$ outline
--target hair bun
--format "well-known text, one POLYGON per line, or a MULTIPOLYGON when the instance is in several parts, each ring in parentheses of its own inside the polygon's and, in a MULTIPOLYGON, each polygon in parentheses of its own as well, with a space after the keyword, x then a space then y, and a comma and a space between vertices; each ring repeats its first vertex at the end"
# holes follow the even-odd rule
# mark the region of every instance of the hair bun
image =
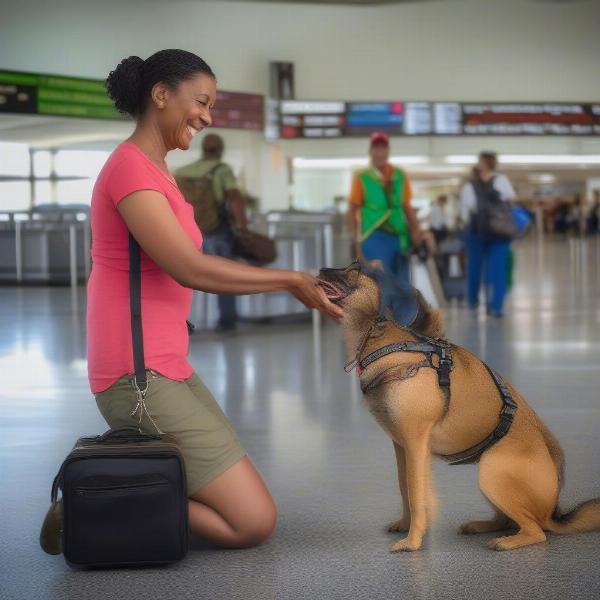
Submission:
POLYGON ((108 94, 112 99, 117 110, 122 113, 130 115, 134 117, 139 114, 141 106, 142 67, 145 61, 137 56, 131 56, 122 60, 118 65, 115 70, 111 71, 105 83, 108 94))

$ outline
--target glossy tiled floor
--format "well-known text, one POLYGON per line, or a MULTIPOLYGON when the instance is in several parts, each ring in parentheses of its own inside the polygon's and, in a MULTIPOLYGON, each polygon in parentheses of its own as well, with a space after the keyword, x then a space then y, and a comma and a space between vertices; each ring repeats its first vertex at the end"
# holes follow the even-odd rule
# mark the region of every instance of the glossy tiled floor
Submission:
MULTIPOLYGON (((435 466, 441 513, 421 553, 394 555, 387 553, 394 536, 384 533, 383 525, 397 515, 399 502, 391 444, 361 405, 354 376, 344 374, 340 330, 328 323, 316 355, 309 323, 255 327, 225 339, 201 332, 192 338, 191 360, 227 412, 277 500, 281 517, 275 536, 261 548, 225 552, 195 542, 187 560, 170 568, 90 572, 72 572, 60 558, 44 555, 36 540, 55 470, 78 436, 106 429, 87 387, 84 349, 83 292, 75 299, 66 288, 0 288, 0 460, 1 478, 0 599, 241 599, 468 598, 555 599, 600 597, 600 533, 550 539, 549 543, 507 553, 495 553, 484 546, 489 536, 458 537, 454 531, 463 520, 488 514, 487 505, 476 488, 476 467, 435 466)), ((447 311, 448 338, 473 350, 511 379, 560 438, 567 457, 567 481, 562 506, 600 494, 600 275, 600 243, 552 241, 538 247, 533 240, 518 248, 516 282, 504 321, 491 321, 454 306, 447 311)))

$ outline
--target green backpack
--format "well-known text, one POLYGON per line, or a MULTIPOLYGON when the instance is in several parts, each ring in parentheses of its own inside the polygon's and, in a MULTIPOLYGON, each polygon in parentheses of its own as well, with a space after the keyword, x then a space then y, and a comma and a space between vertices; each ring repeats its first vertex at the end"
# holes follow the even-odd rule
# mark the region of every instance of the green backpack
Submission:
POLYGON ((214 177, 219 167, 223 166, 223 163, 219 163, 204 175, 198 178, 192 177, 176 176, 176 181, 181 192, 187 202, 193 206, 195 220, 199 228, 203 234, 209 234, 217 230, 226 219, 226 215, 225 202, 219 202, 214 190, 214 177))

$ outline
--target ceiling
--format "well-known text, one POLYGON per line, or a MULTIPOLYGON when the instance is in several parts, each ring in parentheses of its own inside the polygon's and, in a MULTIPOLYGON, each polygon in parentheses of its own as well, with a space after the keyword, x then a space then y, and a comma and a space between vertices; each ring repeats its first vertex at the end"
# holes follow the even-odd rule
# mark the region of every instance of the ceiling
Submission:
POLYGON ((392 4, 426 2, 430 2, 435 0, 227 0, 230 1, 245 1, 281 3, 310 4, 315 4, 330 5, 334 4, 339 5, 377 5, 392 4))
MULTIPOLYGON (((395 4, 408 4, 415 3, 436 2, 446 1, 444 2, 458 1, 456 0, 225 0, 233 2, 266 2, 282 4, 308 4, 331 5, 366 6, 377 6, 395 4)), ((561 4, 572 4, 590 1, 591 0, 520 0, 523 2, 548 3, 561 4)))

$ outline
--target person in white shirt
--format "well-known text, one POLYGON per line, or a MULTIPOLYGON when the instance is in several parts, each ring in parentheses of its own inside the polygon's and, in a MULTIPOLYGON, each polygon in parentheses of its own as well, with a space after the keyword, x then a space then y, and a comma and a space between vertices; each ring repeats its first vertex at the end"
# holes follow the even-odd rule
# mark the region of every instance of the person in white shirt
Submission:
POLYGON ((429 220, 431 229, 437 244, 448 236, 456 227, 456 207, 450 198, 447 195, 443 194, 438 196, 436 200, 432 205, 429 220))
POLYGON ((479 293, 482 272, 485 268, 485 280, 488 285, 487 304, 487 313, 493 316, 501 318, 506 288, 506 273, 510 244, 509 240, 484 237, 478 232, 476 222, 478 201, 477 195, 495 190, 502 201, 511 201, 517 197, 508 177, 496 173, 497 157, 493 152, 482 152, 479 156, 479 160, 472 179, 464 185, 461 191, 461 217, 467 228, 466 244, 467 248, 467 295, 470 308, 477 308, 479 301, 479 293))

